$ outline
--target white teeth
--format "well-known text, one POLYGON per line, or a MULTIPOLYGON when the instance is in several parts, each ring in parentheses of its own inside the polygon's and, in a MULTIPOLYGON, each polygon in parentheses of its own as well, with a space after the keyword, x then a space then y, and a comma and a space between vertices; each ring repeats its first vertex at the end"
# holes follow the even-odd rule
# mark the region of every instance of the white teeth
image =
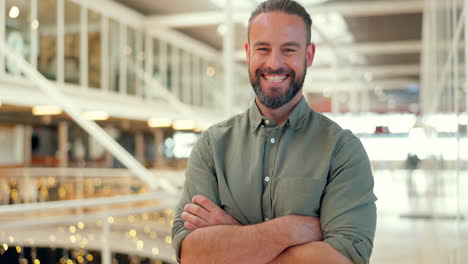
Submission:
POLYGON ((286 76, 274 75, 265 75, 265 77, 268 81, 273 82, 281 82, 287 78, 286 76))

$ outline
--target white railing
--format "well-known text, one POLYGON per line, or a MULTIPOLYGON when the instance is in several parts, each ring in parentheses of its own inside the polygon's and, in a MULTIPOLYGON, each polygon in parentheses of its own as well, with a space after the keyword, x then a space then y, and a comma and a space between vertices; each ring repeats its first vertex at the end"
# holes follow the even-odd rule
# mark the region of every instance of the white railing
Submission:
POLYGON ((74 105, 71 100, 68 99, 58 87, 54 85, 42 75, 30 64, 22 57, 18 55, 8 47, 4 46, 7 58, 15 63, 27 77, 31 80, 46 94, 47 94, 54 103, 59 106, 81 127, 90 135, 93 137, 114 156, 131 171, 150 186, 151 189, 155 189, 159 187, 168 192, 175 193, 176 191, 171 185, 164 180, 154 178, 154 176, 147 170, 130 154, 121 146, 99 126, 93 121, 87 120, 82 117, 80 108, 74 105))
POLYGON ((174 263, 174 258, 168 238, 170 234, 170 227, 175 213, 167 208, 174 208, 177 200, 176 196, 166 193, 147 193, 145 194, 76 200, 49 202, 29 204, 6 205, 0 206, 0 223, 3 231, 0 239, 1 243, 20 245, 30 245, 33 240, 37 246, 50 246, 51 242, 47 240, 53 237, 54 246, 69 247, 78 247, 86 249, 100 249, 102 253, 102 263, 109 264, 111 259, 111 252, 125 252, 129 254, 150 256, 159 258, 174 263), (83 237, 91 236, 102 238, 92 241, 83 237), (138 216, 146 213, 146 220, 138 216), (135 238, 141 242, 134 243, 135 238), (64 234, 65 229, 71 231, 64 234), (48 231, 45 237, 43 231, 48 231), (133 219, 127 221, 131 215, 133 219), (128 247, 122 248, 122 244, 128 247), (132 252, 132 248, 138 251, 132 252), (160 214, 165 211, 164 216, 160 214), (145 247, 141 245, 152 245, 145 247), (156 257, 155 248, 158 253, 156 257))

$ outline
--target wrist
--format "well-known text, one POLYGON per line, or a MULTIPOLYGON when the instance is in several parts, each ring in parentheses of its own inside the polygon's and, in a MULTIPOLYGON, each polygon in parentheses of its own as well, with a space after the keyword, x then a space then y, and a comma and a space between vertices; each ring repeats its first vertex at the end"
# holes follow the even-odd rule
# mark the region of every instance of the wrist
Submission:
POLYGON ((302 234, 298 231, 301 229, 297 228, 297 223, 296 223, 294 215, 288 215, 286 216, 282 216, 274 219, 271 221, 276 221, 276 228, 277 232, 281 233, 281 238, 282 240, 287 242, 288 244, 286 248, 304 243, 303 239, 302 238, 302 234))
POLYGON ((265 245, 266 244, 270 245, 270 249, 271 248, 278 252, 281 252, 292 245, 293 245, 292 237, 284 220, 280 218, 276 218, 271 220, 254 225, 246 226, 254 230, 252 231, 257 233, 256 237, 258 237, 258 243, 265 245))

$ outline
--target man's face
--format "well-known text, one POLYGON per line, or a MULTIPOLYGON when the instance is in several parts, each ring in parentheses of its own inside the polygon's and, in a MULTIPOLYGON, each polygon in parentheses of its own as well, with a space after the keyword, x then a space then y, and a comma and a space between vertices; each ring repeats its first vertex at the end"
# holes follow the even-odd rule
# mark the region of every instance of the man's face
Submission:
POLYGON ((258 98, 262 104, 271 109, 277 109, 290 101, 302 88, 307 67, 311 66, 315 51, 315 46, 312 44, 306 46, 306 39, 307 33, 305 24, 299 16, 287 14, 282 12, 269 12, 267 13, 262 13, 255 17, 250 26, 249 43, 245 44, 250 81, 258 98))

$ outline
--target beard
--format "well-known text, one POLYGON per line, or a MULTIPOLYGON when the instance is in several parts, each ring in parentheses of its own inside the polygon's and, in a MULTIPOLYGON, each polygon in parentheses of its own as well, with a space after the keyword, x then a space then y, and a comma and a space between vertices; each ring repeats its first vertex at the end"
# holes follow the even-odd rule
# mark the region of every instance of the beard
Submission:
POLYGON ((268 68, 260 68, 255 71, 255 76, 252 76, 249 70, 249 78, 254 91, 257 97, 262 104, 266 107, 270 109, 277 109, 291 101, 297 94, 302 88, 305 79, 307 67, 306 62, 304 64, 304 69, 302 75, 298 75, 297 78, 295 72, 289 68, 285 68, 283 67, 276 70, 272 70, 268 68), (287 74, 291 80, 291 84, 286 92, 278 96, 270 96, 266 95, 260 84, 260 80, 262 74, 276 75, 280 75, 287 74))

